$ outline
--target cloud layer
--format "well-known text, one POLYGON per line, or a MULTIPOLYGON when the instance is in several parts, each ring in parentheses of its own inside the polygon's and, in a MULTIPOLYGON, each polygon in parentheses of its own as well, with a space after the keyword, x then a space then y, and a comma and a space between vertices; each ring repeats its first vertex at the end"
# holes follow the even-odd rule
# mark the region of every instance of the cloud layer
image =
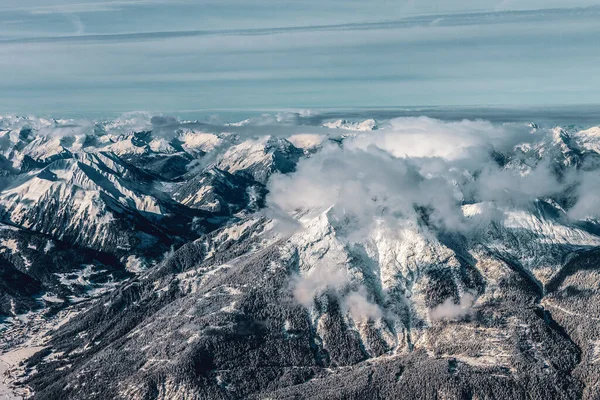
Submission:
MULTIPOLYGON (((384 227, 388 232, 432 232, 440 237, 449 234, 471 241, 482 240, 476 236, 496 224, 503 225, 511 213, 524 211, 516 229, 527 229, 529 222, 546 224, 545 218, 573 228, 585 220, 597 221, 600 214, 598 169, 600 154, 581 147, 581 131, 514 123, 499 124, 481 120, 444 121, 425 117, 380 121, 378 130, 366 132, 345 132, 342 139, 322 141, 317 152, 300 161, 294 173, 274 175, 268 183, 267 205, 281 215, 298 216, 302 221, 294 226, 298 233, 313 226, 307 222, 325 212, 335 231, 335 238, 347 249, 369 245, 374 232, 384 227), (539 206, 540 201, 548 206, 539 206)), ((344 274, 355 267, 348 260, 348 265, 337 265, 334 271, 317 263, 311 267, 311 272, 294 282, 296 299, 305 306, 310 306, 315 297, 330 289, 337 293, 349 314, 356 320, 379 318, 387 314, 371 298, 374 289, 362 286, 347 293, 357 283, 344 274)), ((467 315, 474 300, 474 295, 465 294, 456 305, 451 298, 430 311, 431 320, 461 318, 467 315)), ((600 143, 600 135, 590 139, 589 135, 584 138, 588 149, 600 143)), ((540 243, 544 242, 543 233, 538 232, 540 243)))

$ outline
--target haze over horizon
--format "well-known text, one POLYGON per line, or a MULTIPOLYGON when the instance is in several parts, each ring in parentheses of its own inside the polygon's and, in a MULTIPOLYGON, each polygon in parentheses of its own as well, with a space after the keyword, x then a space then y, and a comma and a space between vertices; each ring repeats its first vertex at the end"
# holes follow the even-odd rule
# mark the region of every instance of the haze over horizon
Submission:
POLYGON ((179 111, 183 110, 321 108, 487 105, 509 106, 598 104, 600 52, 598 46, 600 8, 597 1, 579 0, 570 2, 529 0, 520 2, 506 1, 415 2, 297 1, 274 2, 269 0, 248 3, 235 0, 218 2, 165 1, 83 1, 61 0, 50 6, 37 0, 7 0, 0 5, 0 90, 0 114, 75 115, 105 115, 137 110, 179 111))

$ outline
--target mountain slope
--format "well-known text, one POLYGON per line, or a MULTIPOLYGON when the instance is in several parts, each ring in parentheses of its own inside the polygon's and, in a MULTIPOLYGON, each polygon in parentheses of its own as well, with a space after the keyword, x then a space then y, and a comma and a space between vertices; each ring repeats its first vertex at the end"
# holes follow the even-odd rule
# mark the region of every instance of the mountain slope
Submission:
POLYGON ((3 298, 0 316, 11 317, 48 307, 55 312, 72 304, 94 297, 112 289, 120 282, 133 276, 117 258, 107 253, 74 246, 46 235, 0 223, 0 264, 2 265, 3 277, 0 281, 1 285, 0 294, 3 298))
MULTIPOLYGON (((109 306, 98 305, 84 318, 59 330, 51 343, 52 352, 61 352, 50 361, 35 363, 39 373, 28 381, 40 398, 93 396, 92 397, 146 398, 203 397, 219 398, 332 396, 336 398, 374 391, 381 398, 393 398, 399 390, 411 397, 431 397, 436 389, 444 391, 451 397, 467 392, 492 398, 523 397, 528 393, 549 398, 576 398, 582 387, 569 373, 578 362, 579 350, 569 339, 549 325, 532 302, 536 295, 521 278, 497 260, 493 274, 501 275, 493 297, 475 303, 469 317, 461 322, 443 319, 426 321, 411 328, 411 333, 427 328, 412 344, 396 342, 391 334, 390 316, 354 314, 346 302, 331 289, 325 290, 308 310, 294 300, 289 281, 307 264, 290 254, 290 247, 314 254, 308 247, 327 240, 326 249, 321 248, 321 258, 340 257, 342 249, 327 238, 329 229, 318 222, 306 234, 283 241, 270 237, 268 221, 249 221, 236 227, 237 235, 233 241, 218 242, 208 254, 206 248, 230 235, 222 231, 179 250, 153 273, 120 289, 108 298, 109 306), (106 369, 101 365, 125 365, 129 367, 106 369), (91 320, 105 321, 89 330, 91 320), (94 379, 86 371, 92 368, 94 379)), ((426 289, 452 290, 452 283, 444 280, 434 281, 425 274, 420 280, 426 289)))
POLYGON ((38 232, 52 235, 58 239, 71 241, 79 245, 117 253, 130 252, 134 247, 151 255, 153 247, 158 245, 157 251, 165 251, 173 241, 179 225, 191 222, 192 218, 203 216, 198 212, 191 212, 180 222, 171 218, 178 206, 168 198, 152 191, 152 181, 146 180, 109 155, 84 153, 75 158, 57 160, 38 171, 20 175, 13 184, 0 194, 0 217, 12 223, 38 232))

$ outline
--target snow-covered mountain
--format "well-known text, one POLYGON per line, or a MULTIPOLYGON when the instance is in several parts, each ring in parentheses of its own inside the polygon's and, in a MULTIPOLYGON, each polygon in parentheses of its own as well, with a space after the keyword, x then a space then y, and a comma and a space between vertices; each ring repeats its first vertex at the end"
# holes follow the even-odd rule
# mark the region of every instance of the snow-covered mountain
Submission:
POLYGON ((257 140, 250 139, 242 142, 231 147, 225 152, 220 160, 217 164, 218 168, 231 173, 244 173, 249 175, 256 181, 265 184, 272 173, 277 172, 285 173, 292 172, 303 152, 297 148, 285 139, 266 136, 257 140))
POLYGON ((193 173, 188 174, 182 182, 174 185, 172 195, 174 199, 187 206, 216 214, 230 215, 243 210, 255 211, 263 204, 266 191, 264 185, 247 176, 238 174, 235 175, 213 166, 204 170, 197 174, 193 173))
POLYGON ((255 127, 252 120, 219 126, 161 118, 95 122, 6 117, 0 119, 0 327, 5 332, 0 348, 11 354, 29 347, 40 351, 22 364, 10 367, 10 383, 40 399, 171 398, 510 398, 599 398, 600 300, 600 195, 600 136, 598 128, 500 124, 477 121, 448 122, 425 119, 356 122, 333 120, 313 126, 294 125, 287 119, 262 117, 255 127), (443 148, 437 156, 423 157, 423 149, 443 148))
POLYGON ((342 129, 354 131, 370 131, 378 129, 377 122, 373 119, 368 119, 361 122, 355 122, 349 121, 345 119, 340 119, 336 120, 323 122, 323 126, 332 129, 342 129))

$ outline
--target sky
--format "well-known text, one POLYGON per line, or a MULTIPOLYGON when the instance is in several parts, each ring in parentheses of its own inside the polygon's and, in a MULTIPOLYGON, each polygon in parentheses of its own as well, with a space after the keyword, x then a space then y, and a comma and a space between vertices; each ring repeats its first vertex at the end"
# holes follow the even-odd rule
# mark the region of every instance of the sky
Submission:
POLYGON ((0 5, 0 113, 77 116, 111 115, 131 111, 169 112, 203 110, 258 110, 433 106, 508 106, 600 104, 600 1, 578 0, 563 1, 551 0, 421 0, 370 0, 249 0, 187 1, 119 0, 109 1, 55 0, 1 0, 0 5))

